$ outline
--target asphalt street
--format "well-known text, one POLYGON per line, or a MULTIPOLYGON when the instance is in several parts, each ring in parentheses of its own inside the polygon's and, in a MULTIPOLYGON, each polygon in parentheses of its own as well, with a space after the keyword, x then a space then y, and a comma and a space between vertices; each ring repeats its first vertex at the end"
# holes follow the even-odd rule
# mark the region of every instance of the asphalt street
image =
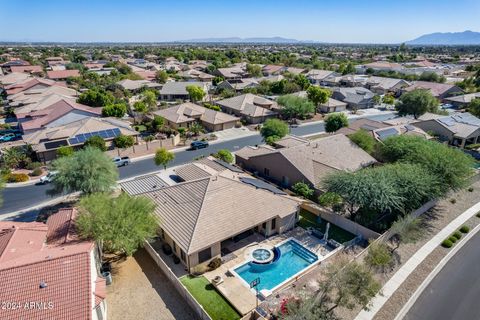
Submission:
MULTIPOLYGON (((2 191, 3 203, 0 209, 0 215, 20 210, 24 210, 53 199, 46 191, 51 187, 48 185, 29 185, 25 186, 12 188, 6 188, 2 191)), ((211 144, 208 148, 194 151, 187 150, 181 151, 175 153, 175 159, 169 166, 174 166, 189 162, 200 156, 214 153, 220 149, 227 149, 234 151, 248 145, 255 145, 263 143, 260 135, 250 135, 252 136, 241 137, 231 140, 211 144)), ((128 166, 119 168, 119 173, 120 179, 124 179, 136 176, 155 172, 161 169, 154 164, 153 159, 149 158, 132 163, 128 166)), ((324 132, 324 123, 316 123, 308 124, 292 128, 291 133, 295 135, 301 136, 324 132)), ((382 121, 395 116, 391 114, 376 115, 368 116, 369 119, 382 121)))

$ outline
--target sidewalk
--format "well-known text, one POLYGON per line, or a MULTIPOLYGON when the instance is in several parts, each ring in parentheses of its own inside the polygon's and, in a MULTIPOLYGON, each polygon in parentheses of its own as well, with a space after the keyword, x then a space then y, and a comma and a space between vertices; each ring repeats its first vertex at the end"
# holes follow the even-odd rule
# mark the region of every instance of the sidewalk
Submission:
POLYGON ((478 212, 480 211, 480 201, 465 211, 446 226, 431 239, 412 256, 395 274, 383 287, 380 292, 373 299, 369 311, 362 310, 354 320, 372 320, 376 314, 384 305, 388 300, 409 276, 422 262, 434 250, 440 245, 442 241, 450 235, 478 212))

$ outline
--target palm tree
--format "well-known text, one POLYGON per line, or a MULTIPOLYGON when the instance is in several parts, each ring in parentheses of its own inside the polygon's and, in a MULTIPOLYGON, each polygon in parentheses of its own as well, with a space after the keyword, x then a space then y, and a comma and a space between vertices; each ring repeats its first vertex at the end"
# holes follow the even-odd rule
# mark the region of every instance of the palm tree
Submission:
POLYGON ((194 136, 198 136, 201 133, 203 133, 203 126, 200 124, 196 122, 192 124, 189 129, 190 132, 193 133, 194 136))

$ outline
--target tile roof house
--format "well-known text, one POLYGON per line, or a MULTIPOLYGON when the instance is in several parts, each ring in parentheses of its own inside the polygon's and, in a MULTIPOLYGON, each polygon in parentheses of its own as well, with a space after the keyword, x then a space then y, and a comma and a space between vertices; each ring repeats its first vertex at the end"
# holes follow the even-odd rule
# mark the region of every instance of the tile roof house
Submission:
POLYGON ((263 122, 267 119, 277 116, 279 108, 277 103, 268 99, 252 94, 249 93, 222 100, 214 102, 221 107, 223 111, 229 114, 233 114, 244 119, 249 123, 256 124, 263 122))
POLYGON ((364 72, 368 69, 372 69, 378 71, 399 71, 405 68, 401 65, 402 64, 392 62, 384 61, 377 61, 360 66, 356 66, 357 70, 358 68, 360 69, 364 72))
POLYGON ((70 88, 54 85, 56 86, 52 86, 34 89, 30 89, 8 96, 9 104, 12 107, 20 107, 38 103, 43 100, 48 96, 53 95, 57 95, 75 98, 78 96, 78 92, 75 90, 70 88))
POLYGON ((475 99, 480 99, 480 92, 476 92, 476 93, 465 94, 447 98, 446 97, 445 102, 449 103, 458 108, 462 108, 466 107, 475 99))
POLYGON ((336 73, 337 72, 327 70, 311 69, 306 75, 306 76, 312 84, 319 85, 325 85, 325 79, 335 76, 340 75, 336 73))
POLYGON ((202 71, 200 71, 196 69, 188 69, 190 70, 182 71, 178 72, 178 76, 183 77, 181 78, 187 79, 204 82, 210 82, 216 77, 202 71))
POLYGON ((373 76, 368 78, 366 82, 366 88, 377 94, 381 94, 380 95, 388 93, 392 93, 396 96, 400 95, 402 90, 407 87, 411 85, 410 83, 405 80, 401 79, 390 78, 373 76))
POLYGON ((282 65, 266 65, 262 67, 262 73, 266 76, 273 75, 277 75, 281 73, 284 69, 285 67, 282 65))
POLYGON ((2 76, 0 76, 0 85, 5 86, 11 85, 19 82, 23 82, 27 80, 32 79, 30 75, 26 73, 12 72, 13 73, 6 74, 2 76))
POLYGON ((155 71, 145 70, 139 70, 133 72, 142 78, 142 79, 150 81, 154 81, 156 77, 156 73, 155 71))
POLYGON ((217 171, 203 162, 193 164, 198 169, 196 174, 190 164, 183 174, 187 181, 139 195, 151 199, 156 205, 155 214, 158 218, 162 239, 171 246, 174 253, 187 268, 189 272, 204 270, 207 264, 214 258, 221 256, 223 243, 237 235, 256 229, 259 233, 269 236, 277 233, 281 234, 293 227, 297 219, 296 215, 299 207, 297 200, 288 196, 283 192, 259 180, 242 173, 236 174, 229 170, 217 171), (202 169, 207 170, 203 176, 196 178, 202 169))
POLYGON ((208 93, 209 83, 205 82, 198 82, 191 81, 193 82, 169 82, 165 83, 160 91, 160 100, 168 101, 183 100, 187 100, 190 98, 188 93, 186 89, 188 85, 189 86, 197 86, 203 89, 205 93, 208 93))
POLYGON ((61 82, 57 82, 52 80, 40 78, 33 78, 31 79, 27 79, 23 82, 19 82, 9 85, 4 88, 6 91, 7 95, 12 95, 26 90, 39 89, 45 88, 51 86, 67 86, 61 82))
POLYGON ((175 129, 179 127, 188 127, 192 124, 197 122, 201 124, 209 131, 216 131, 228 129, 235 127, 235 125, 240 119, 225 113, 206 108, 190 102, 187 102, 182 104, 153 112, 154 115, 157 115, 163 118, 167 121, 167 125, 175 129))
POLYGON ((81 75, 80 74, 79 70, 58 70, 56 71, 47 71, 47 76, 49 79, 58 80, 65 80, 72 77, 78 77, 81 75))
MULTIPOLYGON (((331 98, 328 98, 327 102, 323 104, 320 104, 317 108, 318 111, 323 113, 340 112, 345 111, 347 107, 347 103, 331 98)), ((306 91, 302 91, 298 92, 291 94, 297 96, 304 98, 307 98, 308 96, 306 91)))
POLYGON ((76 216, 76 210, 72 208, 65 208, 50 216, 46 224, 37 222, 14 222, 4 221, 0 222, 0 286, 2 301, 14 301, 21 304, 18 309, 5 309, 1 311, 1 318, 6 320, 21 319, 73 319, 83 320, 106 319, 106 281, 98 275, 99 261, 99 253, 94 243, 90 241, 80 240, 75 231, 74 220, 76 216))
POLYGON ((469 113, 458 113, 447 116, 428 114, 431 116, 427 118, 421 118, 413 122, 412 125, 420 128, 427 132, 434 132, 439 139, 446 141, 453 145, 463 148, 467 145, 472 144, 480 143, 480 119, 469 113))
POLYGON ((247 74, 246 69, 241 66, 232 66, 234 67, 223 68, 219 68, 215 70, 215 74, 222 77, 226 80, 231 80, 240 79, 246 76, 247 74))
POLYGON ((24 135, 23 139, 27 144, 31 144, 33 151, 35 151, 39 160, 43 162, 51 161, 56 158, 56 150, 62 146, 71 146, 74 148, 80 148, 89 137, 97 135, 102 137, 107 143, 107 147, 112 147, 114 138, 122 134, 136 137, 140 134, 131 128, 129 123, 120 120, 115 118, 108 118, 86 117, 86 118, 72 122, 62 126, 46 128, 24 135))
POLYGON ((61 126, 89 117, 100 117, 102 113, 102 108, 95 108, 77 103, 71 99, 62 98, 43 109, 33 111, 23 114, 17 114, 17 117, 21 130, 26 134, 45 128, 49 128, 61 126))
POLYGON ((362 87, 351 87, 346 88, 342 87, 332 88, 332 98, 346 103, 349 108, 354 109, 362 109, 369 108, 373 107, 374 103, 373 99, 374 93, 367 89, 362 87))
POLYGON ((464 93, 462 89, 455 85, 450 84, 430 82, 424 81, 414 81, 412 85, 403 89, 406 93, 417 89, 424 89, 429 91, 435 97, 441 100, 445 99, 452 96, 464 93))
POLYGON ((36 66, 12 66, 11 68, 11 72, 26 73, 43 73, 43 69, 42 66, 38 65, 34 65, 36 66))
MULTIPOLYGON (((303 182, 307 183, 318 190, 321 186, 322 179, 329 174, 338 171, 347 171, 352 172, 376 163, 376 160, 342 134, 333 135, 302 143, 299 140, 282 148, 273 150, 265 147, 259 148, 247 146, 236 152, 236 162, 239 166, 257 174, 278 184, 284 187, 290 187, 298 182, 303 182)), ((279 146, 284 145, 280 139, 279 146)))
POLYGON ((153 82, 146 80, 134 80, 127 79, 117 82, 118 86, 119 84, 123 89, 133 91, 137 91, 145 87, 150 88, 160 88, 161 84, 153 82))

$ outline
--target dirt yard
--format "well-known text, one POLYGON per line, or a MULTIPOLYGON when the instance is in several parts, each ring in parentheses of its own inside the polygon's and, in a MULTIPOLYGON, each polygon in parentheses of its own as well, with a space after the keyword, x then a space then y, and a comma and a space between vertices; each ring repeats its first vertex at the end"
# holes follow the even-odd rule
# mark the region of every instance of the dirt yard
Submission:
POLYGON ((196 319, 194 313, 156 265, 146 251, 142 249, 137 252, 134 256, 112 264, 113 284, 108 287, 107 296, 107 303, 108 319, 113 320, 121 319, 150 320, 187 320, 196 319))

